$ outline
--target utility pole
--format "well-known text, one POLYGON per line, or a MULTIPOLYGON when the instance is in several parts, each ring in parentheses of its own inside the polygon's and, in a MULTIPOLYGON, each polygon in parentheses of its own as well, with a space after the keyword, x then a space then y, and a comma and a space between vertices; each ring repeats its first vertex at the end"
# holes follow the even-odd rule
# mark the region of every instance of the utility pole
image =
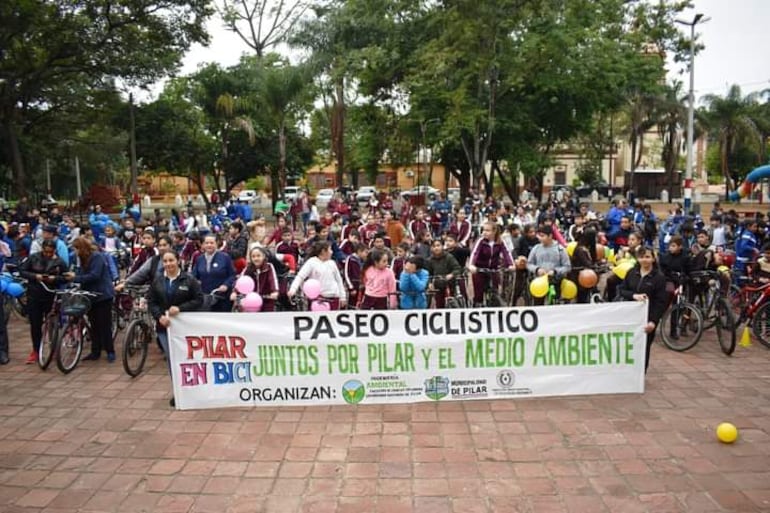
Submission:
POLYGON ((136 143, 135 119, 134 112, 133 94, 129 93, 130 119, 130 159, 131 181, 131 188, 132 196, 138 194, 137 175, 136 143))
POLYGON ((703 14, 697 13, 692 21, 676 20, 677 23, 690 27, 691 34, 690 43, 690 78, 688 104, 687 152, 687 159, 684 190, 684 206, 685 214, 691 213, 692 203, 693 167, 694 154, 693 156, 694 129, 694 60, 695 38, 695 26, 699 23, 706 23, 711 18, 704 18, 703 14))
MULTIPOLYGON (((440 118, 433 118, 428 120, 424 120, 420 122, 421 133, 422 139, 423 159, 419 159, 419 151, 418 154, 418 160, 424 160, 426 171, 428 170, 427 156, 426 135, 427 127, 432 123, 436 123, 440 122, 440 118)), ((426 184, 426 188, 417 189, 423 197, 423 204, 427 206, 427 187, 432 184, 426 184)), ((420 162, 418 162, 418 187, 422 187, 419 174, 420 162)), ((432 160, 432 153, 431 158, 432 160)))

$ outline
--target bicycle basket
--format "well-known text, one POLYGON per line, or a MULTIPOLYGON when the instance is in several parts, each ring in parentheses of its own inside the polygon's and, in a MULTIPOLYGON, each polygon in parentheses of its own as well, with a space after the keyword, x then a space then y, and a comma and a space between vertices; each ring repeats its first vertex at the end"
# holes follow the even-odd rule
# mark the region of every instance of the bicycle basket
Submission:
POLYGON ((74 294, 67 294, 62 300, 62 312, 68 316, 83 316, 88 312, 91 306, 91 303, 88 297, 84 295, 74 294))

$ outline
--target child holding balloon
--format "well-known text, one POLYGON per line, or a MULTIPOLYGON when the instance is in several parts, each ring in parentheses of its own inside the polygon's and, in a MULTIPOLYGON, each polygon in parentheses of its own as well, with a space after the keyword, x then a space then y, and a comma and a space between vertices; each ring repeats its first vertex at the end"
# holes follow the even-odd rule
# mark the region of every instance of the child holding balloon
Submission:
POLYGON ((235 283, 235 290, 231 295, 231 301, 237 301, 237 293, 244 296, 241 300, 241 308, 245 311, 259 311, 266 312, 275 311, 275 303, 278 298, 279 286, 277 275, 274 267, 268 260, 267 252, 263 247, 255 246, 249 252, 249 263, 235 283))
POLYGON ((338 310, 347 304, 347 291, 336 263, 332 258, 332 250, 329 241, 318 241, 313 244, 308 253, 308 258, 297 274, 288 291, 288 297, 292 298, 306 281, 310 282, 307 287, 303 287, 303 291, 310 300, 322 299, 324 305, 328 304, 330 310, 338 310))

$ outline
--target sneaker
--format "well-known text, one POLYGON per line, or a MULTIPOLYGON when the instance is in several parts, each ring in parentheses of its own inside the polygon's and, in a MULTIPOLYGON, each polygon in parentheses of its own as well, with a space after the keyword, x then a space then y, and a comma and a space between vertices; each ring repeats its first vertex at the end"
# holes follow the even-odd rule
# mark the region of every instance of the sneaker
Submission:
POLYGON ((107 355, 107 361, 110 363, 114 363, 116 359, 116 356, 114 352, 108 352, 107 355))
POLYGON ((37 352, 33 350, 29 355, 25 363, 26 364, 28 365, 37 363, 38 359, 38 354, 37 352))

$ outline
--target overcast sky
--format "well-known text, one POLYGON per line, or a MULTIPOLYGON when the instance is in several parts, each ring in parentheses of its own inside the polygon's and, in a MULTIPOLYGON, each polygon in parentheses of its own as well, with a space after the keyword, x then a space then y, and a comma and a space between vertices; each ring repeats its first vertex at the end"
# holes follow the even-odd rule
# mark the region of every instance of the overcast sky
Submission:
MULTIPOLYGON (((739 84, 744 94, 770 88, 770 56, 768 30, 770 22, 770 0, 694 0, 694 9, 683 14, 682 18, 691 22, 697 12, 711 18, 708 22, 699 24, 695 29, 699 39, 706 47, 696 56, 695 69, 695 94, 697 99, 706 94, 724 95, 731 84, 739 84)), ((224 29, 221 20, 216 16, 209 21, 208 28, 211 34, 211 44, 207 49, 196 45, 185 57, 181 73, 186 74, 194 71, 200 63, 216 61, 226 66, 237 63, 241 54, 250 50, 236 35, 224 29)), ((689 86, 689 76, 670 63, 669 78, 684 81, 685 89, 689 86)), ((689 27, 681 26, 683 31, 689 32, 689 27)))

